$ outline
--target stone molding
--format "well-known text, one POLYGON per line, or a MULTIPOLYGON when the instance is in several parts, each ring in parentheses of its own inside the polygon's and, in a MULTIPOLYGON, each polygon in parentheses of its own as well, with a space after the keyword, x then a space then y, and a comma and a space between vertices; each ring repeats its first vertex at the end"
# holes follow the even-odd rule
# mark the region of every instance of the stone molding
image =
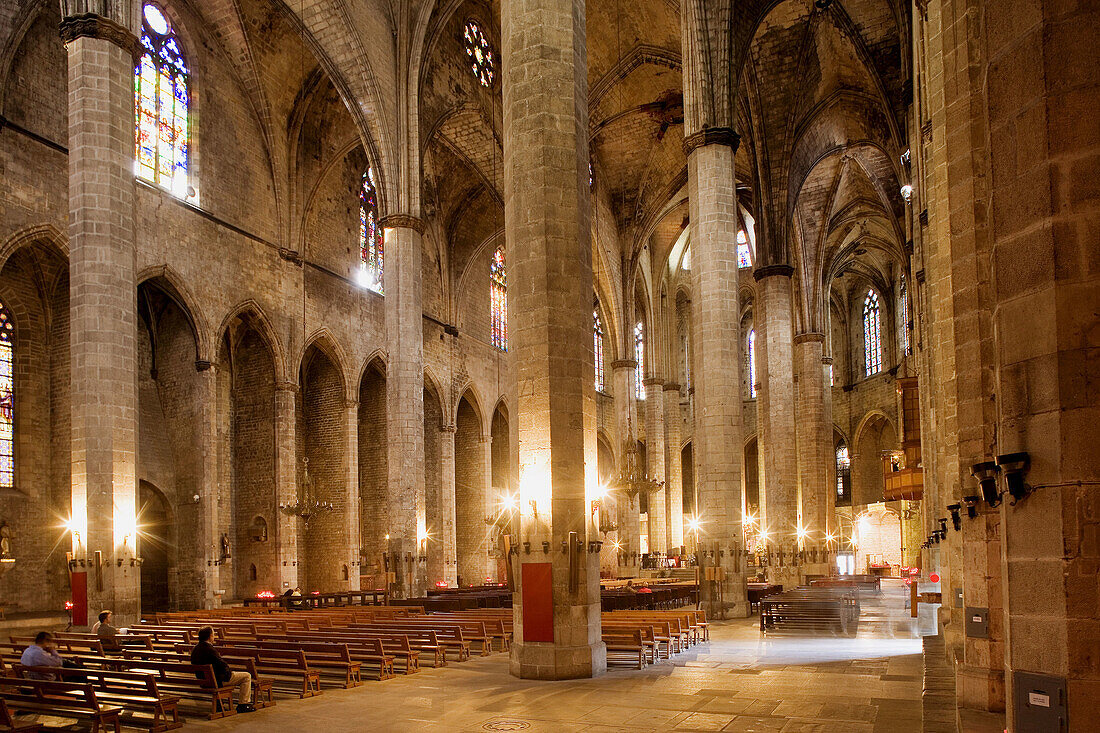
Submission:
POLYGON ((643 385, 647 387, 661 387, 665 384, 663 379, 658 377, 649 377, 642 380, 643 385))
POLYGON ((673 391, 677 392, 681 391, 682 386, 678 383, 670 382, 666 382, 663 386, 663 391, 673 391))
POLYGON ((405 228, 412 229, 421 235, 425 232, 426 226, 424 220, 418 217, 406 214, 391 214, 380 219, 379 223, 384 229, 391 228, 405 228))
POLYGON ((786 264, 777 264, 773 265, 769 265, 758 268, 753 272, 753 279, 758 282, 767 277, 777 276, 792 277, 794 272, 794 268, 786 264))
POLYGON ((67 44, 81 37, 93 38, 105 40, 127 51, 136 58, 140 57, 141 47, 139 39, 128 29, 113 20, 94 13, 84 13, 67 17, 62 20, 59 27, 59 33, 63 43, 67 44))
POLYGON ((299 391, 299 386, 297 383, 290 381, 276 381, 274 386, 276 391, 289 392, 297 394, 299 391))
POLYGON ((806 333, 798 334, 794 336, 794 344, 800 344, 810 342, 825 342, 825 334, 818 332, 808 332, 806 333))
POLYGON ((735 153, 739 145, 740 136, 731 127, 707 127, 686 137, 683 143, 684 154, 689 155, 698 148, 710 145, 724 145, 730 147, 735 153))
POLYGON ((344 404, 345 408, 350 410, 353 409, 358 409, 360 403, 358 400, 346 399, 344 404))
POLYGON ((637 361, 632 359, 619 359, 611 362, 611 368, 613 369, 628 368, 633 369, 637 368, 637 361))
POLYGON ((211 369, 215 366, 212 362, 205 360, 196 360, 195 365, 196 371, 201 372, 206 371, 211 369))
POLYGON ((453 434, 457 432, 457 427, 454 423, 440 426, 439 431, 442 433, 449 433, 453 434))

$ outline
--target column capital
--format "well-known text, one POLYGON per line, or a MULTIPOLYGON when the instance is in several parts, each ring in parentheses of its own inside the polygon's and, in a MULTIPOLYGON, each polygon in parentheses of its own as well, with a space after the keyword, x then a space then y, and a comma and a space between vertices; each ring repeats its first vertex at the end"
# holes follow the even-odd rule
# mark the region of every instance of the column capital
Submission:
POLYGON ((647 377, 642 380, 643 385, 647 387, 659 387, 663 388, 664 382, 663 378, 657 377, 647 377))
POLYGON ((689 155, 698 148, 710 145, 724 145, 730 147, 735 153, 738 149, 740 137, 731 127, 706 127, 684 138, 683 144, 684 154, 689 155))
POLYGON ((422 235, 426 229, 426 225, 423 219, 409 214, 405 214, 398 213, 382 217, 379 222, 383 229, 390 228, 403 228, 412 229, 422 235))
POLYGON ((754 280, 759 281, 767 277, 777 276, 792 277, 794 272, 794 268, 786 264, 777 264, 773 265, 769 265, 757 268, 753 273, 754 280))
POLYGON ((209 361, 205 360, 196 360, 195 365, 196 371, 201 372, 207 371, 215 368, 215 364, 209 361))
POLYGON ((830 366, 834 364, 834 357, 830 356, 822 356, 822 364, 830 366))
POLYGON ((663 390, 669 392, 680 392, 682 387, 679 383, 671 382, 667 382, 663 384, 663 390))
POLYGON ((825 334, 817 332, 808 332, 795 335, 794 338, 794 343, 798 344, 810 342, 825 342, 825 334))
POLYGON ((287 392, 295 394, 299 392, 299 386, 297 383, 290 381, 276 381, 274 387, 276 392, 287 392))
POLYGON ((439 427, 439 432, 444 433, 449 433, 453 434, 456 433, 456 424, 446 424, 439 427))
POLYGON ((67 44, 81 37, 95 38, 105 40, 121 48, 136 57, 140 56, 140 42, 137 36, 122 24, 110 18, 94 13, 89 12, 67 16, 60 22, 59 33, 63 43, 67 44))
POLYGON ((637 368, 637 361, 633 359, 618 359, 611 362, 611 366, 612 370, 625 368, 629 369, 633 369, 637 368))
POLYGON ((353 409, 358 409, 360 403, 358 400, 350 399, 346 399, 344 404, 345 408, 350 410, 353 409))

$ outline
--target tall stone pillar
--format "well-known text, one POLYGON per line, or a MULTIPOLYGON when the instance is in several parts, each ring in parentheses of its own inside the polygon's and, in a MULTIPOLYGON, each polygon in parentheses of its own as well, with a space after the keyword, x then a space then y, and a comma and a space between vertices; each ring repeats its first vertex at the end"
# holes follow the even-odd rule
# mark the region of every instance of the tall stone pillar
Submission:
POLYGON ((345 449, 346 471, 346 483, 344 500, 345 510, 345 540, 343 544, 344 554, 341 564, 348 569, 346 589, 360 590, 360 570, 359 566, 361 542, 359 475, 358 401, 349 399, 345 403, 346 445, 345 449))
MULTIPOLYGON (((619 359, 612 362, 612 377, 615 400, 616 424, 619 440, 617 457, 618 461, 612 472, 613 479, 617 475, 624 459, 624 452, 637 440, 634 423, 634 417, 636 413, 635 384, 637 362, 632 359, 619 359)), ((617 549, 617 577, 634 577, 638 575, 638 557, 640 550, 640 518, 637 500, 620 491, 614 493, 618 530, 616 534, 617 549)))
POLYGON ((197 547, 193 555, 193 561, 197 564, 195 568, 194 597, 181 599, 181 607, 184 602, 197 608, 219 608, 221 596, 215 594, 216 589, 233 588, 233 578, 228 568, 224 586, 221 577, 221 565, 215 566, 212 561, 216 559, 207 549, 216 546, 219 535, 218 514, 219 510, 218 489, 218 426, 217 403, 218 388, 217 365, 205 361, 195 362, 198 373, 198 392, 201 396, 200 416, 201 472, 199 500, 195 506, 198 513, 196 525, 198 530, 197 547))
POLYGON ((685 122, 684 148, 688 158, 688 184, 692 255, 693 361, 695 426, 694 457, 698 501, 697 512, 703 522, 699 535, 699 556, 704 568, 700 589, 703 606, 712 615, 746 616, 749 612, 742 564, 741 471, 743 434, 740 380, 740 341, 736 325, 739 321, 738 266, 736 236, 738 228, 734 157, 739 138, 734 129, 733 95, 730 91, 732 41, 730 35, 732 9, 730 0, 685 0, 682 4, 682 37, 684 68, 685 122))
POLYGON ((664 383, 663 388, 666 459, 665 484, 669 552, 678 551, 684 544, 684 531, 682 461, 680 450, 681 437, 680 384, 664 383))
POLYGON ((297 587, 299 580, 298 561, 299 518, 280 511, 279 506, 283 504, 293 504, 298 496, 298 486, 301 467, 297 458, 296 401, 299 390, 294 382, 278 382, 275 386, 275 505, 272 512, 276 516, 274 538, 276 545, 276 576, 279 580, 281 589, 297 587))
POLYGON ((385 292, 385 317, 388 352, 387 375, 387 511, 389 515, 389 550, 392 572, 396 572, 396 585, 391 590, 399 597, 423 596, 426 592, 424 568, 416 560, 420 551, 420 541, 426 534, 425 457, 423 428, 423 351, 421 269, 421 254, 423 223, 420 219, 403 214, 384 217, 381 222, 386 249, 385 292))
POLYGON ((806 573, 827 574, 829 570, 825 538, 828 531, 827 512, 829 499, 827 446, 829 430, 825 418, 825 376, 822 361, 822 351, 825 337, 823 333, 810 332, 797 335, 794 339, 799 371, 797 398, 797 420, 798 484, 802 521, 807 534, 804 542, 806 573))
POLYGON ((653 553, 666 553, 668 548, 667 509, 666 505, 668 493, 666 474, 665 427, 663 390, 664 380, 658 377, 651 377, 644 380, 647 398, 645 402, 646 431, 648 474, 652 478, 665 484, 649 496, 648 507, 649 551, 653 553))
MULTIPOLYGON (((492 436, 484 433, 479 439, 481 463, 481 473, 483 477, 482 502, 482 515, 486 517, 496 516, 497 508, 492 483, 492 436)), ((497 564, 492 553, 495 548, 493 541, 493 536, 496 530, 484 524, 484 532, 485 540, 479 547, 479 564, 482 569, 480 577, 471 580, 478 584, 486 582, 490 578, 496 581, 503 580, 497 577, 497 564)))
POLYGON ((443 578, 451 588, 457 586, 457 561, 455 471, 455 441, 456 427, 453 423, 440 427, 441 483, 440 512, 442 519, 442 526, 438 528, 443 558, 443 578))
POLYGON ((835 559, 839 544, 839 524, 836 510, 837 488, 836 461, 833 420, 833 379, 832 374, 833 356, 822 356, 823 387, 823 422, 825 426, 826 486, 826 534, 836 538, 827 548, 830 565, 830 573, 835 572, 835 559))
POLYGON ((587 540, 598 538, 587 511, 597 489, 594 372, 591 331, 592 266, 589 227, 587 76, 584 0, 526 0, 502 3, 502 34, 506 237, 519 244, 510 255, 512 353, 517 382, 518 443, 520 471, 521 540, 532 544, 516 557, 517 593, 514 601, 515 639, 511 652, 511 673, 522 678, 556 679, 594 676, 606 669, 606 650, 601 637, 598 553, 588 551, 587 540))
POLYGON ((794 391, 791 268, 787 265, 773 265, 756 269, 758 318, 756 322, 757 366, 760 375, 759 406, 759 446, 764 482, 761 488, 761 520, 769 535, 769 546, 772 557, 768 569, 769 581, 791 586, 799 583, 799 567, 796 559, 800 513, 797 488, 798 477, 795 432, 795 395, 794 391))
POLYGON ((134 623, 140 614, 140 569, 127 561, 136 556, 137 335, 133 199, 134 118, 133 73, 137 8, 130 2, 75 2, 62 2, 61 36, 67 47, 68 63, 70 308, 71 378, 72 516, 74 556, 90 560, 87 581, 89 609, 112 608, 121 623, 134 623))

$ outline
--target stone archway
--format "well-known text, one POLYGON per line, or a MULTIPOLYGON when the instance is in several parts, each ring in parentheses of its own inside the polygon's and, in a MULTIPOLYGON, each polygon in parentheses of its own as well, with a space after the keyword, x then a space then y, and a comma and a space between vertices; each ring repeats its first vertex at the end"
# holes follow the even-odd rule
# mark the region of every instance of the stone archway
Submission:
POLYGON ((141 480, 139 484, 139 502, 137 552, 143 559, 140 576, 141 609, 142 613, 171 611, 172 598, 176 596, 172 591, 172 576, 175 572, 176 544, 174 535, 177 528, 169 503, 160 489, 147 481, 141 480))

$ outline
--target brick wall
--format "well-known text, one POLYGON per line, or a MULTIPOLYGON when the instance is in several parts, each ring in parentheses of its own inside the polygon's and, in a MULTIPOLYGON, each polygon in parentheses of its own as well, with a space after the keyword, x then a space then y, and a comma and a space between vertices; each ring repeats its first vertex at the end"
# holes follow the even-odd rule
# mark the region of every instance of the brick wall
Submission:
POLYGON ((360 516, 362 545, 364 552, 364 574, 381 573, 382 553, 386 551, 384 539, 386 524, 385 516, 387 469, 386 434, 386 377, 375 365, 366 370, 360 385, 359 396, 359 425, 358 429, 359 445, 359 480, 361 503, 360 516))

